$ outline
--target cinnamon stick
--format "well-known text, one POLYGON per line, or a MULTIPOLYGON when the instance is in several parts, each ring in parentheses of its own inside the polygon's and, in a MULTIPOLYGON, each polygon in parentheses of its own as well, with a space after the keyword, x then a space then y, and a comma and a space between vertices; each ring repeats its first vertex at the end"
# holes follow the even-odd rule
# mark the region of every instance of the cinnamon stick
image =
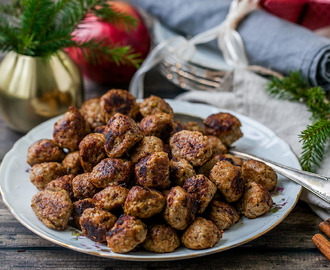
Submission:
POLYGON ((319 229, 330 238, 330 218, 324 221, 319 224, 319 229))
POLYGON ((319 234, 315 234, 312 239, 312 240, 317 248, 321 251, 326 258, 330 261, 330 243, 323 235, 319 234))

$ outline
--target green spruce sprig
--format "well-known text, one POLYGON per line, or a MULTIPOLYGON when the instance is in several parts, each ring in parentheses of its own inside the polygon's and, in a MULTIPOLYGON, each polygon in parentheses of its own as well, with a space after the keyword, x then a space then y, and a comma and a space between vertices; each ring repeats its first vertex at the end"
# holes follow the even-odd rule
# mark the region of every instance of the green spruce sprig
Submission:
POLYGON ((300 162, 303 169, 309 171, 315 171, 315 167, 319 167, 324 158, 327 144, 330 138, 330 105, 325 92, 321 87, 311 87, 298 72, 293 72, 283 79, 273 78, 271 79, 266 90, 270 95, 279 98, 294 101, 298 101, 306 103, 308 109, 312 114, 311 118, 312 124, 307 126, 305 130, 304 130, 298 135, 302 144, 302 153, 300 157, 300 162))
POLYGON ((137 25, 137 20, 125 13, 115 10, 109 2, 105 0, 60 0, 56 1, 52 0, 14 0, 10 5, 0 5, 0 41, 0 51, 5 52, 13 50, 19 54, 31 56, 50 56, 65 48, 72 47, 80 48, 84 57, 95 63, 100 62, 102 58, 119 64, 127 64, 137 67, 141 61, 139 54, 134 53, 132 49, 128 46, 120 46, 117 44, 110 45, 103 40, 98 40, 94 39, 83 41, 78 41, 74 35, 74 31, 84 24, 84 18, 89 14, 93 13, 102 20, 106 20, 112 23, 122 23, 129 30, 137 25))

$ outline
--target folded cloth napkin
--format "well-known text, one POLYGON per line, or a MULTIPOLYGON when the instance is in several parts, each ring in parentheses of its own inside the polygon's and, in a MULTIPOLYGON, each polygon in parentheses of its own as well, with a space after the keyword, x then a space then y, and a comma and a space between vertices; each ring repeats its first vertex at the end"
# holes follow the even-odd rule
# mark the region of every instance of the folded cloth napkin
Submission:
MULTIPOLYGON (((290 71, 300 70, 303 75, 308 79, 312 85, 321 85, 325 90, 330 90, 330 39, 321 37, 310 31, 302 27, 276 17, 263 10, 256 10, 247 16, 239 25, 238 31, 244 41, 246 52, 250 65, 258 65, 286 74, 290 71)), ((176 30, 186 36, 193 36, 218 25, 226 18, 231 2, 231 0, 164 0, 160 1, 150 0, 129 0, 132 4, 145 10, 157 18, 164 24, 171 28, 176 30)), ((211 42, 209 46, 217 46, 215 42, 211 42)))
MULTIPOLYGON (((306 105, 302 103, 279 100, 268 96, 265 92, 266 85, 268 80, 254 73, 244 70, 235 70, 232 85, 223 91, 219 92, 192 91, 181 94, 177 99, 186 101, 207 103, 220 108, 229 109, 247 116, 260 122, 271 129, 280 137, 289 143, 294 153, 298 156, 301 152, 302 145, 299 141, 298 135, 310 122, 309 117, 312 115, 308 111, 306 105)), ((325 220, 330 217, 330 205, 311 193, 304 189, 301 199, 307 202, 315 213, 325 220)), ((330 150, 328 146, 323 165, 318 171, 319 174, 329 176, 330 174, 330 150)))

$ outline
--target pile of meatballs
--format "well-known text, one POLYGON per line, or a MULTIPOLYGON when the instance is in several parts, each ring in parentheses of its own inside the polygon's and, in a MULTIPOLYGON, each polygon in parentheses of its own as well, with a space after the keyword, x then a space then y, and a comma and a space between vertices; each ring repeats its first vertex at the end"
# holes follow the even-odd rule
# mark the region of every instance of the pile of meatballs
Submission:
POLYGON ((37 217, 48 227, 55 230, 65 230, 69 224, 81 230, 83 235, 99 243, 106 243, 114 253, 125 253, 143 248, 148 251, 160 253, 172 252, 181 245, 191 249, 204 249, 212 247, 221 239, 223 232, 239 221, 241 215, 250 218, 255 218, 268 212, 274 203, 269 192, 275 187, 277 180, 275 172, 265 164, 254 160, 244 161, 227 153, 228 147, 242 136, 240 120, 228 113, 219 113, 211 115, 204 120, 204 127, 195 122, 182 123, 174 120, 174 113, 169 104, 160 97, 150 96, 140 103, 126 90, 112 89, 99 98, 91 99, 85 102, 80 110, 72 106, 54 125, 53 139, 40 139, 28 148, 27 161, 32 167, 30 171, 30 180, 40 191, 32 197, 31 206, 37 217))

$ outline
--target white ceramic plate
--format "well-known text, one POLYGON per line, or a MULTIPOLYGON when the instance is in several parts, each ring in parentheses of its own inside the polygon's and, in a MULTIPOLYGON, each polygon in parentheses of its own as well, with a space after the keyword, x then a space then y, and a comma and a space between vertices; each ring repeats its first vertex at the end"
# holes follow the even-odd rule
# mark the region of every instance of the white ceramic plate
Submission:
MULTIPOLYGON (((271 211, 265 215, 256 219, 243 218, 231 228, 225 231, 221 240, 213 248, 202 250, 192 250, 182 247, 171 253, 159 254, 142 251, 125 254, 112 253, 110 249, 104 244, 98 244, 80 235, 80 231, 70 227, 64 231, 57 231, 47 228, 36 216, 30 206, 32 196, 39 191, 29 180, 29 166, 26 162, 27 149, 35 141, 42 138, 52 138, 53 125, 60 117, 56 117, 41 124, 32 130, 25 136, 21 138, 7 154, 2 163, 0 173, 0 185, 3 200, 17 220, 36 234, 50 241, 65 247, 81 252, 99 256, 124 260, 147 261, 178 260, 201 256, 218 252, 241 245, 262 235, 276 226, 286 217, 296 204, 301 190, 300 186, 280 176, 277 187, 272 196, 275 204, 271 211)), ((261 124, 247 117, 228 111, 205 105, 169 100, 174 112, 185 113, 205 118, 211 114, 221 111, 227 111, 238 117, 242 124, 243 137, 234 144, 237 149, 269 159, 299 169, 299 162, 288 145, 270 130, 261 124)))

